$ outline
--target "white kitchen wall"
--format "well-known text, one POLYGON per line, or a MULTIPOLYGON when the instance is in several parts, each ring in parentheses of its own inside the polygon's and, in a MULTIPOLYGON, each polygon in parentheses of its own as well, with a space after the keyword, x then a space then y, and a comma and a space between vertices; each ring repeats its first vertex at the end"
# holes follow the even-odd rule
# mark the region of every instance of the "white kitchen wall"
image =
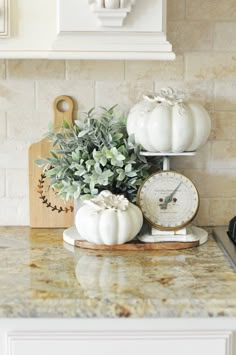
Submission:
POLYGON ((201 198, 201 206, 196 222, 201 225, 216 225, 227 224, 229 220, 236 212, 236 11, 236 0, 168 0, 168 37, 177 55, 175 62, 143 61, 59 61, 37 60, 0 60, 0 210, 0 225, 27 225, 29 221, 28 186, 28 148, 31 143, 41 139, 43 134, 47 129, 48 122, 53 119, 52 103, 56 96, 63 94, 72 96, 76 102, 76 110, 82 113, 95 105, 111 106, 118 103, 121 110, 128 111, 131 106, 140 99, 141 93, 169 86, 187 91, 190 97, 202 103, 210 113, 212 120, 212 130, 209 142, 201 150, 196 157, 173 159, 172 167, 181 170, 197 184, 201 198))

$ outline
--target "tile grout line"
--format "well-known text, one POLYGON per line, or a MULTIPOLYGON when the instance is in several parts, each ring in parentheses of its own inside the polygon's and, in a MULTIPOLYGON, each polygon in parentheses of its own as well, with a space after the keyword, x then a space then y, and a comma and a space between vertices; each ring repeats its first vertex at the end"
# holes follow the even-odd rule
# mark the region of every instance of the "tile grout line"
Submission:
POLYGON ((64 62, 64 80, 68 80, 68 62, 66 59, 64 62))
POLYGON ((7 198, 7 168, 5 168, 4 171, 4 197, 7 198))
POLYGON ((9 79, 8 78, 8 61, 6 58, 5 63, 5 80, 9 79))
POLYGON ((9 134, 8 119, 8 115, 6 110, 5 113, 5 135, 4 135, 6 139, 8 138, 9 134))
POLYGON ((38 110, 38 82, 36 79, 34 82, 34 94, 35 96, 34 101, 35 109, 38 110))
POLYGON ((128 70, 127 66, 128 68, 127 60, 125 60, 124 63, 124 69, 123 67, 124 73, 123 78, 126 82, 127 78, 127 68, 128 70))

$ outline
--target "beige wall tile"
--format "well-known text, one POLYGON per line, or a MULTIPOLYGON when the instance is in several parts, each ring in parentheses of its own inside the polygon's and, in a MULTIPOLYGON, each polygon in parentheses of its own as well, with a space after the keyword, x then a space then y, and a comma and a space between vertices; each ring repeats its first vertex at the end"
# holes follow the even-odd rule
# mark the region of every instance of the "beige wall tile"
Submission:
POLYGON ((236 4, 235 0, 196 0, 186 0, 186 14, 187 18, 195 20, 209 20, 213 21, 218 20, 236 20, 236 4))
POLYGON ((10 168, 15 169, 13 168, 20 169, 27 169, 28 167, 28 150, 29 146, 26 142, 17 141, 14 139, 10 140, 6 140, 1 144, 0 145, 0 169, 10 168))
POLYGON ((5 196, 5 171, 4 169, 0 169, 0 196, 1 198, 5 196))
MULTIPOLYGON (((235 169, 236 167, 236 140, 232 140, 234 141, 213 141, 212 144, 212 151, 211 166, 215 168, 224 169, 235 169)), ((231 172, 227 172, 228 175, 231 172)))
POLYGON ((0 205, 4 207, 5 208, 0 208, 0 219, 1 225, 11 226, 20 226, 29 225, 29 207, 28 198, 6 198, 6 197, 0 199, 0 205))
POLYGON ((7 75, 9 79, 28 79, 32 80, 43 79, 65 79, 65 62, 62 60, 47 60, 37 59, 39 60, 33 59, 35 60, 8 60, 7 65, 7 75))
POLYGON ((228 81, 226 82, 216 82, 215 85, 215 90, 214 107, 216 110, 225 111, 229 110, 230 111, 236 111, 236 81, 228 81))
POLYGON ((236 207, 236 198, 231 198, 233 199, 212 199, 210 200, 209 213, 209 225, 213 226, 228 225, 230 219, 234 218, 236 207))
POLYGON ((6 174, 6 196, 12 198, 16 198, 27 197, 28 195, 29 186, 28 177, 28 170, 26 169, 7 169, 6 174))
POLYGON ((41 81, 37 82, 37 108, 41 110, 47 110, 51 109, 54 101, 57 96, 64 95, 70 96, 74 99, 75 109, 81 112, 87 111, 94 106, 94 84, 92 81, 80 80, 63 81, 57 80, 59 81, 50 80, 52 81, 41 81))
POLYGON ((208 226, 209 224, 209 211, 210 203, 209 199, 203 198, 201 198, 200 201, 200 205, 198 213, 193 222, 194 225, 201 226, 208 226))
POLYGON ((205 169, 208 167, 209 163, 210 156, 211 150, 211 142, 207 142, 204 146, 197 151, 195 156, 175 157, 171 158, 171 168, 178 170, 179 169, 205 169))
POLYGON ((179 80, 183 79, 184 69, 184 63, 182 55, 177 55, 176 60, 172 61, 128 61, 126 68, 126 76, 127 80, 179 80))
POLYGON ((33 82, 22 80, 24 81, 6 80, 0 80, 0 104, 1 110, 10 110, 15 108, 19 108, 25 106, 30 109, 34 108, 35 102, 35 91, 33 82))
POLYGON ((180 21, 169 21, 168 24, 168 28, 167 35, 168 39, 172 44, 175 51, 181 51, 202 50, 210 50, 212 47, 213 28, 213 24, 209 22, 198 21, 194 22, 180 21))
POLYGON ((215 140, 235 140, 236 138, 236 112, 214 112, 211 114, 212 118, 212 128, 211 132, 210 139, 215 140))
POLYGON ((66 62, 66 73, 67 79, 72 80, 85 80, 83 79, 90 80, 123 80, 125 75, 125 61, 114 61, 92 60, 85 60, 77 61, 71 60, 66 62))
POLYGON ((180 20, 184 19, 185 15, 185 0, 171 0, 167 1, 167 18, 171 20, 180 20))
POLYGON ((0 60, 0 80, 3 79, 7 78, 6 77, 6 61, 4 60, 0 60))
POLYGON ((153 92, 153 83, 150 81, 101 81, 96 83, 96 106, 104 106, 108 108, 116 104, 119 104, 118 109, 124 111, 128 111, 134 104, 140 100, 145 92, 153 92))
POLYGON ((236 173, 235 169, 230 169, 226 170, 222 169, 215 169, 207 170, 196 169, 192 170, 183 170, 183 174, 190 178, 196 186, 199 192, 200 198, 207 198, 232 197, 232 196, 236 197, 236 173))
POLYGON ((160 89, 164 88, 169 87, 175 88, 173 89, 178 90, 185 92, 187 96, 188 99, 191 100, 195 101, 203 105, 207 110, 211 110, 213 106, 213 98, 214 90, 213 92, 214 85, 212 81, 200 81, 195 80, 191 81, 156 81, 155 84, 155 90, 157 93, 160 89))
POLYGON ((226 51, 236 51, 236 34, 235 36, 236 30, 236 20, 235 22, 225 23, 216 23, 215 25, 214 44, 214 48, 215 50, 226 51))
POLYGON ((202 80, 236 80, 236 53, 215 53, 187 53, 185 58, 186 62, 186 79, 189 80, 197 79, 202 80))
POLYGON ((24 108, 20 110, 13 110, 8 113, 7 117, 8 127, 8 138, 13 139, 20 140, 31 143, 38 141, 42 139, 44 134, 48 131, 48 126, 49 122, 53 122, 54 118, 54 113, 52 109, 48 110, 28 110, 24 108))

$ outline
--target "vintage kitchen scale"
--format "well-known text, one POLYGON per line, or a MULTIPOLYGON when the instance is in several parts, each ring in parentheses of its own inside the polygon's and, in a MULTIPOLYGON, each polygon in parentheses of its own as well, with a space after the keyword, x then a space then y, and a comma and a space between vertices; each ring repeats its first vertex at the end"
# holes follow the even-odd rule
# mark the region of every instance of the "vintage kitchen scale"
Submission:
POLYGON ((190 179, 183 175, 175 171, 170 170, 170 156, 194 156, 196 152, 174 153, 162 153, 142 152, 141 154, 145 156, 163 156, 163 170, 157 172, 149 176, 140 187, 137 197, 137 203, 142 211, 146 222, 138 236, 131 242, 124 244, 108 246, 109 245, 97 245, 81 239, 78 234, 76 227, 71 227, 64 231, 63 238, 65 242, 81 248, 104 250, 174 250, 195 247, 205 243, 208 239, 208 232, 201 228, 190 225, 197 213, 199 208, 199 197, 197 189, 190 179))
POLYGON ((184 243, 197 242, 201 244, 205 243, 208 238, 208 233, 204 229, 190 225, 197 214, 199 207, 199 197, 197 189, 191 180, 182 174, 175 171, 170 170, 170 156, 194 156, 196 152, 174 153, 165 153, 164 157, 162 153, 143 152, 143 156, 163 156, 163 170, 153 174, 146 179, 141 186, 138 193, 137 202, 143 213, 145 219, 150 226, 137 238, 143 242, 153 242, 157 243, 166 242, 180 242, 184 243))

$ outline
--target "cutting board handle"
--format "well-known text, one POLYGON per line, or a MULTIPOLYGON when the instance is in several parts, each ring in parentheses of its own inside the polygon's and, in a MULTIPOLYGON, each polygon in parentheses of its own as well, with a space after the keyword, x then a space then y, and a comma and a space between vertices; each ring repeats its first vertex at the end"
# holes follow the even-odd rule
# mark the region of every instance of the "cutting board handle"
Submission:
POLYGON ((73 112, 74 107, 74 103, 71 97, 69 96, 62 95, 57 97, 54 101, 53 108, 54 106, 54 130, 55 130, 62 125, 63 119, 65 119, 66 120, 68 124, 72 124, 73 120, 72 114, 73 112))

